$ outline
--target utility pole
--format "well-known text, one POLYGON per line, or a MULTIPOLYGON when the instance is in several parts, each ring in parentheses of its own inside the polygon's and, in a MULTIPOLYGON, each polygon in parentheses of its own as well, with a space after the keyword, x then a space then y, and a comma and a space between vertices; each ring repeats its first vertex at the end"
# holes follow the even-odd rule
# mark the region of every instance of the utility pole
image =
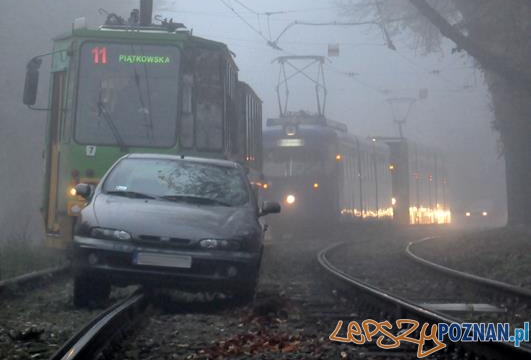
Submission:
POLYGON ((152 24, 153 4, 153 0, 140 0, 140 26, 148 26, 152 24))

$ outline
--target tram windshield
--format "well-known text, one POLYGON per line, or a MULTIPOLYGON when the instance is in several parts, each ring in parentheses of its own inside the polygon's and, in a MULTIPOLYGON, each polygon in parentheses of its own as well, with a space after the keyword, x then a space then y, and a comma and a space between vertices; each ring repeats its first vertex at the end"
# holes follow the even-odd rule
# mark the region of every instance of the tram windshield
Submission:
POLYGON ((81 47, 75 131, 76 142, 86 144, 161 147, 172 147, 176 142, 179 84, 180 51, 174 46, 85 42, 81 47))
POLYGON ((321 153, 317 149, 313 150, 304 147, 300 148, 279 148, 267 151, 266 150, 263 170, 266 177, 291 177, 312 175, 322 173, 325 169, 323 157, 321 153))

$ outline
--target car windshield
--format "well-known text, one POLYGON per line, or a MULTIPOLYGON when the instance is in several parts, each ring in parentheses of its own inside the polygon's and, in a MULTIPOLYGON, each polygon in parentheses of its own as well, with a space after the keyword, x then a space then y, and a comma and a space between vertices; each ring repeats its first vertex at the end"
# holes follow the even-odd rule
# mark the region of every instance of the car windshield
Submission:
POLYGON ((249 200, 249 189, 241 169, 198 162, 166 159, 138 159, 128 158, 121 161, 113 169, 103 184, 103 192, 115 195, 146 199, 153 198, 162 199, 168 201, 185 202, 208 205, 239 206, 246 204, 249 200))

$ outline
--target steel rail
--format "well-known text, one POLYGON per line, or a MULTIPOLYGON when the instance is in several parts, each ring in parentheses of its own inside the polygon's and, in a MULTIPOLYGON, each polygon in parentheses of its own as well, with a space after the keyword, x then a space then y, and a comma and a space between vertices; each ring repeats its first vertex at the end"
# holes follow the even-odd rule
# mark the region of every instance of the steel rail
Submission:
POLYGON ((70 268, 70 264, 58 267, 50 268, 25 274, 15 277, 3 280, 0 281, 0 292, 11 286, 24 284, 38 281, 45 278, 53 276, 60 273, 65 272, 70 268))
MULTIPOLYGON (((432 324, 444 323, 448 324, 455 323, 462 323, 459 319, 452 318, 440 313, 436 312, 404 299, 388 293, 352 277, 347 274, 335 266, 328 260, 327 255, 330 251, 345 244, 345 242, 341 242, 329 246, 319 252, 317 259, 319 263, 329 275, 330 274, 337 281, 344 285, 347 289, 361 291, 367 296, 378 299, 394 309, 400 317, 417 319, 432 324)), ((521 344, 520 347, 515 347, 514 344, 505 342, 459 342, 451 344, 455 347, 462 347, 475 354, 479 354, 490 359, 531 359, 531 346, 528 344, 521 344)))
POLYGON ((465 272, 462 272, 445 266, 432 262, 417 255, 411 249, 416 245, 426 241, 437 239, 439 237, 428 237, 412 242, 410 242, 406 248, 406 253, 414 260, 419 263, 427 266, 455 277, 462 278, 488 286, 496 289, 500 289, 509 292, 518 296, 527 297, 531 298, 531 290, 523 288, 496 280, 490 279, 465 272))
POLYGON ((49 359, 52 360, 67 360, 94 359, 108 347, 115 338, 132 325, 146 307, 147 302, 145 294, 138 293, 112 306, 100 314, 80 331, 74 335, 49 359))

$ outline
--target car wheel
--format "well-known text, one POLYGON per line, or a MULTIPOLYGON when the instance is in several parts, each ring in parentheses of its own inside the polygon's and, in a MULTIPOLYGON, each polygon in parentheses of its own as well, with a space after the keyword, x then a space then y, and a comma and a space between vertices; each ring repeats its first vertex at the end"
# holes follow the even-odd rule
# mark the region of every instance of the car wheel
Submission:
POLYGON ((73 301, 75 307, 101 306, 108 300, 111 288, 110 284, 106 281, 85 276, 77 276, 74 278, 73 301))
POLYGON ((237 289, 234 291, 235 299, 238 304, 245 305, 254 301, 256 293, 257 279, 256 279, 251 282, 243 284, 237 289))

